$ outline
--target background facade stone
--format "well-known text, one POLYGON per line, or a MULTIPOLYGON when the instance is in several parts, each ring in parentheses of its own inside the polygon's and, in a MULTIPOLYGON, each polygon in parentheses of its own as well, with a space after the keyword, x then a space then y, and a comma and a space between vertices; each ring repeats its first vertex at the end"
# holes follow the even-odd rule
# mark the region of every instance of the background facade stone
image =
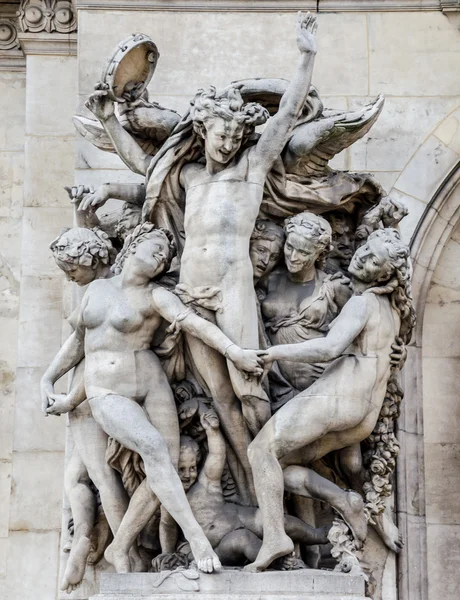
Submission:
MULTIPOLYGON (((149 90, 151 99, 183 113, 197 88, 212 85, 220 87, 242 77, 290 77, 298 58, 290 35, 293 13, 282 8, 263 11, 175 11, 147 10, 136 1, 132 10, 119 10, 127 2, 78 3, 79 55, 73 57, 74 42, 56 43, 56 34, 39 33, 33 44, 22 42, 27 54, 25 70, 0 69, 0 330, 0 375, 2 383, 0 410, 0 596, 12 600, 55 600, 57 593, 65 418, 43 418, 39 408, 38 379, 61 342, 61 327, 68 290, 47 246, 72 220, 72 209, 62 186, 74 183, 97 184, 107 181, 139 181, 117 157, 98 152, 83 139, 76 139, 71 118, 76 110, 89 116, 83 106, 116 43, 134 31, 146 32, 157 43, 161 56, 149 90)), ((387 95, 384 111, 369 135, 336 158, 334 167, 372 172, 392 196, 405 202, 411 211, 401 226, 406 241, 413 240, 415 267, 414 289, 419 300, 419 330, 405 370, 407 414, 401 418, 402 451, 399 480, 399 520, 406 532, 407 551, 385 578, 385 599, 457 600, 460 581, 460 519, 458 500, 460 481, 460 381, 460 229, 456 228, 460 203, 460 188, 439 208, 433 209, 440 189, 449 185, 460 158, 460 31, 454 13, 442 13, 435 1, 422 12, 367 12, 369 2, 358 12, 319 13, 319 51, 313 81, 327 107, 352 109, 380 93, 387 95), (439 241, 430 251, 424 235, 439 241)))

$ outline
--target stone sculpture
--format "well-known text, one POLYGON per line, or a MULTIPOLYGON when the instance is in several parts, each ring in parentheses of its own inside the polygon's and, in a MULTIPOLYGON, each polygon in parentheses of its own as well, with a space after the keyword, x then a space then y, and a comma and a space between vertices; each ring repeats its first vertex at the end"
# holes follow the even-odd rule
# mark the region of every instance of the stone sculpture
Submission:
POLYGON ((413 325, 409 255, 396 230, 407 209, 387 196, 370 175, 335 171, 327 165, 333 156, 366 134, 383 109, 383 97, 353 113, 326 109, 311 81, 316 51, 316 19, 299 14, 296 27, 300 63, 290 82, 279 79, 241 80, 221 90, 198 91, 184 117, 149 100, 146 89, 160 55, 154 43, 142 33, 131 36, 118 47, 86 104, 98 121, 76 116, 76 129, 99 149, 117 153, 131 170, 145 176, 145 184, 106 183, 95 189, 81 185, 66 188, 75 207, 78 227, 63 233, 51 246, 57 263, 70 280, 88 288, 72 320, 74 331, 45 373, 41 385, 43 411, 47 416, 68 413, 74 445, 67 469, 66 489, 73 518, 74 535, 61 588, 71 592, 82 580, 87 562, 94 562, 103 554, 119 573, 187 567, 194 560, 204 573, 232 565, 252 570, 303 568, 337 558, 337 569, 359 571, 358 553, 371 523, 390 549, 398 551, 402 542, 386 508, 398 447, 394 429, 402 394, 398 378, 413 325), (314 510, 299 510, 298 497, 318 499, 333 507, 327 524, 317 528, 314 510), (125 202, 117 219, 106 220, 97 212, 111 197, 125 202), (69 394, 55 395, 54 382, 76 366, 69 394))

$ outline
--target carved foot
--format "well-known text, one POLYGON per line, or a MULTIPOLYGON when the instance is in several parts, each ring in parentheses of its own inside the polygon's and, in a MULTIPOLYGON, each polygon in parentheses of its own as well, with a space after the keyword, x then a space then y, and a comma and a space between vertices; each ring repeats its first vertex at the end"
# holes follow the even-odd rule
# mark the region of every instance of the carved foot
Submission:
POLYGON ((294 551, 294 545, 291 539, 286 535, 281 539, 277 539, 272 542, 264 541, 255 561, 243 568, 245 572, 258 572, 266 570, 274 560, 290 554, 294 551))
POLYGON ((384 511, 378 515, 373 517, 374 523, 372 526, 381 538, 387 547, 395 553, 399 553, 404 545, 404 540, 402 535, 398 528, 384 511))
POLYGON ((346 494, 346 499, 341 506, 333 507, 337 510, 351 530, 356 540, 362 542, 366 539, 367 533, 367 519, 364 510, 364 502, 360 494, 353 491, 348 491, 346 494))
POLYGON ((86 569, 87 559, 91 549, 91 543, 88 537, 83 537, 76 541, 74 539, 69 557, 60 589, 70 594, 73 591, 79 586, 83 578, 86 569))
POLYGON ((128 554, 121 550, 112 542, 105 551, 104 556, 108 563, 114 566, 117 573, 127 573, 131 572, 131 567, 130 560, 128 554))
POLYGON ((203 535, 198 539, 190 539, 189 541, 192 553, 199 570, 207 573, 211 573, 221 569, 221 564, 219 559, 213 550, 207 539, 203 535))

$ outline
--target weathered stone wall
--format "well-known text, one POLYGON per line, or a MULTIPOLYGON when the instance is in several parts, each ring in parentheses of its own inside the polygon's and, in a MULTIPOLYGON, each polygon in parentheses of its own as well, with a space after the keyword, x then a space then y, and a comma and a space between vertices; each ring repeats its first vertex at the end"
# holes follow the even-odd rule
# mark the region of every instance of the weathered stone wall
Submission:
MULTIPOLYGON (((232 80, 255 76, 289 78, 297 58, 292 13, 125 11, 109 9, 79 11, 79 57, 38 53, 37 47, 27 50, 27 73, 0 73, 0 225, 1 229, 0 276, 2 343, 0 353, 3 390, 0 413, 0 597, 10 600, 55 600, 57 594, 65 418, 43 418, 39 409, 38 382, 41 374, 60 344, 62 319, 66 312, 63 277, 52 261, 47 245, 63 227, 72 224, 72 210, 62 186, 75 180, 82 184, 135 180, 117 157, 99 152, 83 140, 78 140, 76 158, 71 117, 77 102, 84 115, 83 102, 99 77, 106 59, 117 42, 136 30, 150 34, 162 54, 150 88, 152 99, 183 113, 197 88, 209 85, 223 86, 232 80)), ((401 226, 408 242, 437 189, 460 158, 460 34, 454 19, 439 12, 340 13, 319 15, 319 52, 313 80, 327 107, 352 108, 383 92, 386 96, 385 110, 369 135, 334 160, 338 168, 373 172, 389 192, 407 203, 410 213, 401 226)), ((430 600, 457 598, 460 558, 457 550, 460 527, 458 508, 459 454, 455 420, 459 405, 456 372, 458 359, 457 308, 458 235, 454 234, 441 258, 429 298, 423 340, 423 401, 427 482, 426 511, 428 526, 428 587, 430 600)), ((414 521, 424 524, 423 490, 411 488, 407 511, 414 521)), ((386 580, 386 600, 394 597, 394 575, 386 580)), ((411 468, 411 457, 407 459, 406 470, 411 468)))

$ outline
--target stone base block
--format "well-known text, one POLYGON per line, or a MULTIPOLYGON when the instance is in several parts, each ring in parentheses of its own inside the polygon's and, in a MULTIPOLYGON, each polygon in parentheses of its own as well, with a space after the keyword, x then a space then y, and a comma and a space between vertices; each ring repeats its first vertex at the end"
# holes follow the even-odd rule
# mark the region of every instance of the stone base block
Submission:
POLYGON ((235 569, 226 569, 216 574, 206 574, 191 570, 169 572, 137 574, 101 574, 100 593, 89 600, 281 600, 365 600, 364 581, 362 577, 339 573, 316 570, 303 570, 286 572, 274 571, 254 574, 235 569))

